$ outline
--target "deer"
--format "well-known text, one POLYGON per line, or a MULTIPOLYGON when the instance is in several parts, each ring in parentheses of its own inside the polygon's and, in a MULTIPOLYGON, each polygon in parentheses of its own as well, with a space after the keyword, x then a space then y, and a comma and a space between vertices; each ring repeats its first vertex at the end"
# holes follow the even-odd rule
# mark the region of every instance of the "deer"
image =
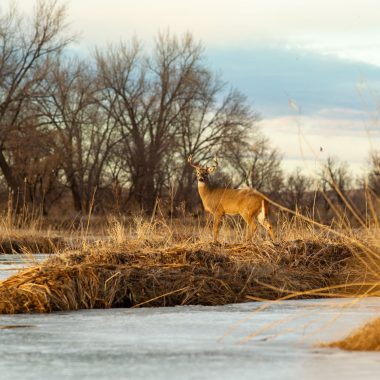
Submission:
POLYGON ((268 202, 262 195, 252 188, 238 188, 240 189, 215 187, 210 184, 209 175, 215 171, 219 165, 216 157, 213 158, 214 164, 209 167, 196 164, 192 162, 192 154, 188 158, 188 162, 195 170, 198 183, 198 191, 204 207, 205 211, 210 212, 213 216, 213 236, 214 242, 218 242, 219 228, 224 215, 235 215, 240 214, 248 226, 247 237, 250 241, 257 228, 256 220, 267 232, 273 241, 274 239, 274 234, 272 226, 268 219, 268 202))

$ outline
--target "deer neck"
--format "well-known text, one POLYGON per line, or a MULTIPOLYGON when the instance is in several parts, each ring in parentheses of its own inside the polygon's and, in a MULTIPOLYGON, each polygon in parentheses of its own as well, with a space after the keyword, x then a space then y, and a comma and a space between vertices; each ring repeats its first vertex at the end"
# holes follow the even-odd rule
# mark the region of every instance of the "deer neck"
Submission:
POLYGON ((207 196, 208 192, 209 194, 211 190, 211 187, 209 181, 205 180, 207 181, 198 181, 198 190, 201 197, 207 196))

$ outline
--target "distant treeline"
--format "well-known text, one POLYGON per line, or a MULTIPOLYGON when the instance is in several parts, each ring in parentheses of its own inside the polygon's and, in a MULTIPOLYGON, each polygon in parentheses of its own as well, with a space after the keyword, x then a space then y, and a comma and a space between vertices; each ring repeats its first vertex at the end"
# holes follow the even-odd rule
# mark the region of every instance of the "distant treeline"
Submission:
POLYGON ((145 51, 136 39, 98 48, 86 60, 74 55, 70 47, 75 38, 68 27, 66 6, 55 1, 37 1, 33 18, 25 17, 14 5, 0 13, 0 156, 1 184, 5 201, 10 193, 10 202, 15 210, 26 205, 47 214, 55 207, 69 208, 67 199, 70 194, 72 209, 78 212, 128 212, 137 209, 151 212, 160 199, 172 213, 179 209, 194 210, 199 203, 194 174, 187 164, 187 158, 191 153, 197 162, 207 163, 215 155, 219 157, 221 169, 215 179, 218 184, 230 186, 252 186, 290 208, 311 209, 318 207, 326 215, 337 207, 342 210, 353 208, 362 213, 366 206, 366 194, 380 195, 379 154, 372 152, 370 174, 354 184, 347 165, 330 157, 313 180, 298 171, 286 176, 281 167, 281 153, 273 147, 257 126, 259 116, 251 107, 243 94, 227 85, 207 64, 202 46, 189 33, 179 37, 167 33, 159 34, 152 49, 145 51))

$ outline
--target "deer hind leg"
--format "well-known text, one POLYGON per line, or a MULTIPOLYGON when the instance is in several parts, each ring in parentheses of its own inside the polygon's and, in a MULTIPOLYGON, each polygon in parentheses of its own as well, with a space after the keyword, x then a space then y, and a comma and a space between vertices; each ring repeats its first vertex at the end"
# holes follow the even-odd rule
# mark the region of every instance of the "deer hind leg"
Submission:
POLYGON ((214 243, 218 241, 219 228, 220 228, 221 221, 223 217, 223 213, 218 213, 214 214, 213 234, 214 243))

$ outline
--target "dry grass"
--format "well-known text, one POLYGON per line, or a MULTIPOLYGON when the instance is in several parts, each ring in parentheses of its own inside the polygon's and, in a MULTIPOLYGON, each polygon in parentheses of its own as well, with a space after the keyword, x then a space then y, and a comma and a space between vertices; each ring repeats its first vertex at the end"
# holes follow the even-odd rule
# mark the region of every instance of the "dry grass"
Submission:
POLYGON ((49 253, 54 252, 65 247, 69 244, 68 240, 60 236, 41 236, 37 235, 33 236, 29 234, 21 235, 20 234, 16 236, 8 236, 0 238, 0 254, 27 253, 49 253))
MULTIPOLYGON (((90 231, 84 230, 87 223, 86 217, 74 224, 73 219, 70 224, 66 222, 60 226, 53 220, 32 219, 23 224, 18 221, 13 221, 9 222, 7 218, 0 218, 0 254, 26 253, 30 254, 39 253, 53 253, 61 251, 68 248, 75 249, 81 249, 82 247, 96 244, 99 240, 106 241, 108 234, 105 227, 104 218, 101 218, 102 222, 102 228, 99 228, 99 218, 96 218, 94 224, 90 231)), ((116 235, 112 232, 112 236, 116 235)))
POLYGON ((220 245, 205 242, 191 243, 184 241, 180 244, 170 245, 167 240, 152 244, 152 239, 141 240, 140 232, 135 230, 136 238, 123 243, 120 238, 120 228, 116 228, 119 245, 90 247, 81 251, 68 252, 52 257, 39 266, 23 271, 0 283, 0 313, 48 312, 62 310, 141 306, 168 306, 193 304, 216 305, 253 300, 273 300, 281 297, 294 298, 340 296, 363 294, 371 290, 370 295, 376 295, 379 291, 369 272, 357 257, 366 253, 342 241, 327 239, 284 241, 274 244, 264 240, 249 244, 227 243, 220 245))
MULTIPOLYGON (((195 304, 208 305, 221 305, 229 303, 297 298, 372 296, 380 296, 379 228, 354 229, 323 228, 304 221, 296 216, 281 217, 278 221, 276 242, 269 241, 263 231, 258 231, 254 242, 244 243, 244 225, 238 219, 226 218, 220 231, 221 244, 211 244, 211 227, 208 219, 184 217, 180 220, 166 219, 160 214, 148 219, 138 215, 130 218, 109 217, 101 229, 98 220, 94 230, 88 222, 88 228, 66 233, 66 243, 62 246, 55 244, 51 248, 57 254, 35 267, 22 271, 0 283, 0 314, 60 311, 97 308, 170 306, 195 304), (74 238, 78 242, 76 250, 67 251, 67 237, 74 238), (94 232, 106 238, 99 240, 93 238, 94 232)), ((334 342, 325 346, 349 349, 379 349, 378 335, 380 319, 340 342, 334 342)), ((29 230, 29 236, 44 236, 44 229, 29 230)), ((8 240, 11 235, 21 237, 20 230, 8 229, 8 240)), ((52 234, 45 232, 45 238, 51 240, 52 234)))
POLYGON ((380 318, 376 318, 362 326, 352 333, 347 337, 339 341, 334 342, 323 345, 326 347, 342 348, 341 349, 353 351, 380 351, 380 318))

